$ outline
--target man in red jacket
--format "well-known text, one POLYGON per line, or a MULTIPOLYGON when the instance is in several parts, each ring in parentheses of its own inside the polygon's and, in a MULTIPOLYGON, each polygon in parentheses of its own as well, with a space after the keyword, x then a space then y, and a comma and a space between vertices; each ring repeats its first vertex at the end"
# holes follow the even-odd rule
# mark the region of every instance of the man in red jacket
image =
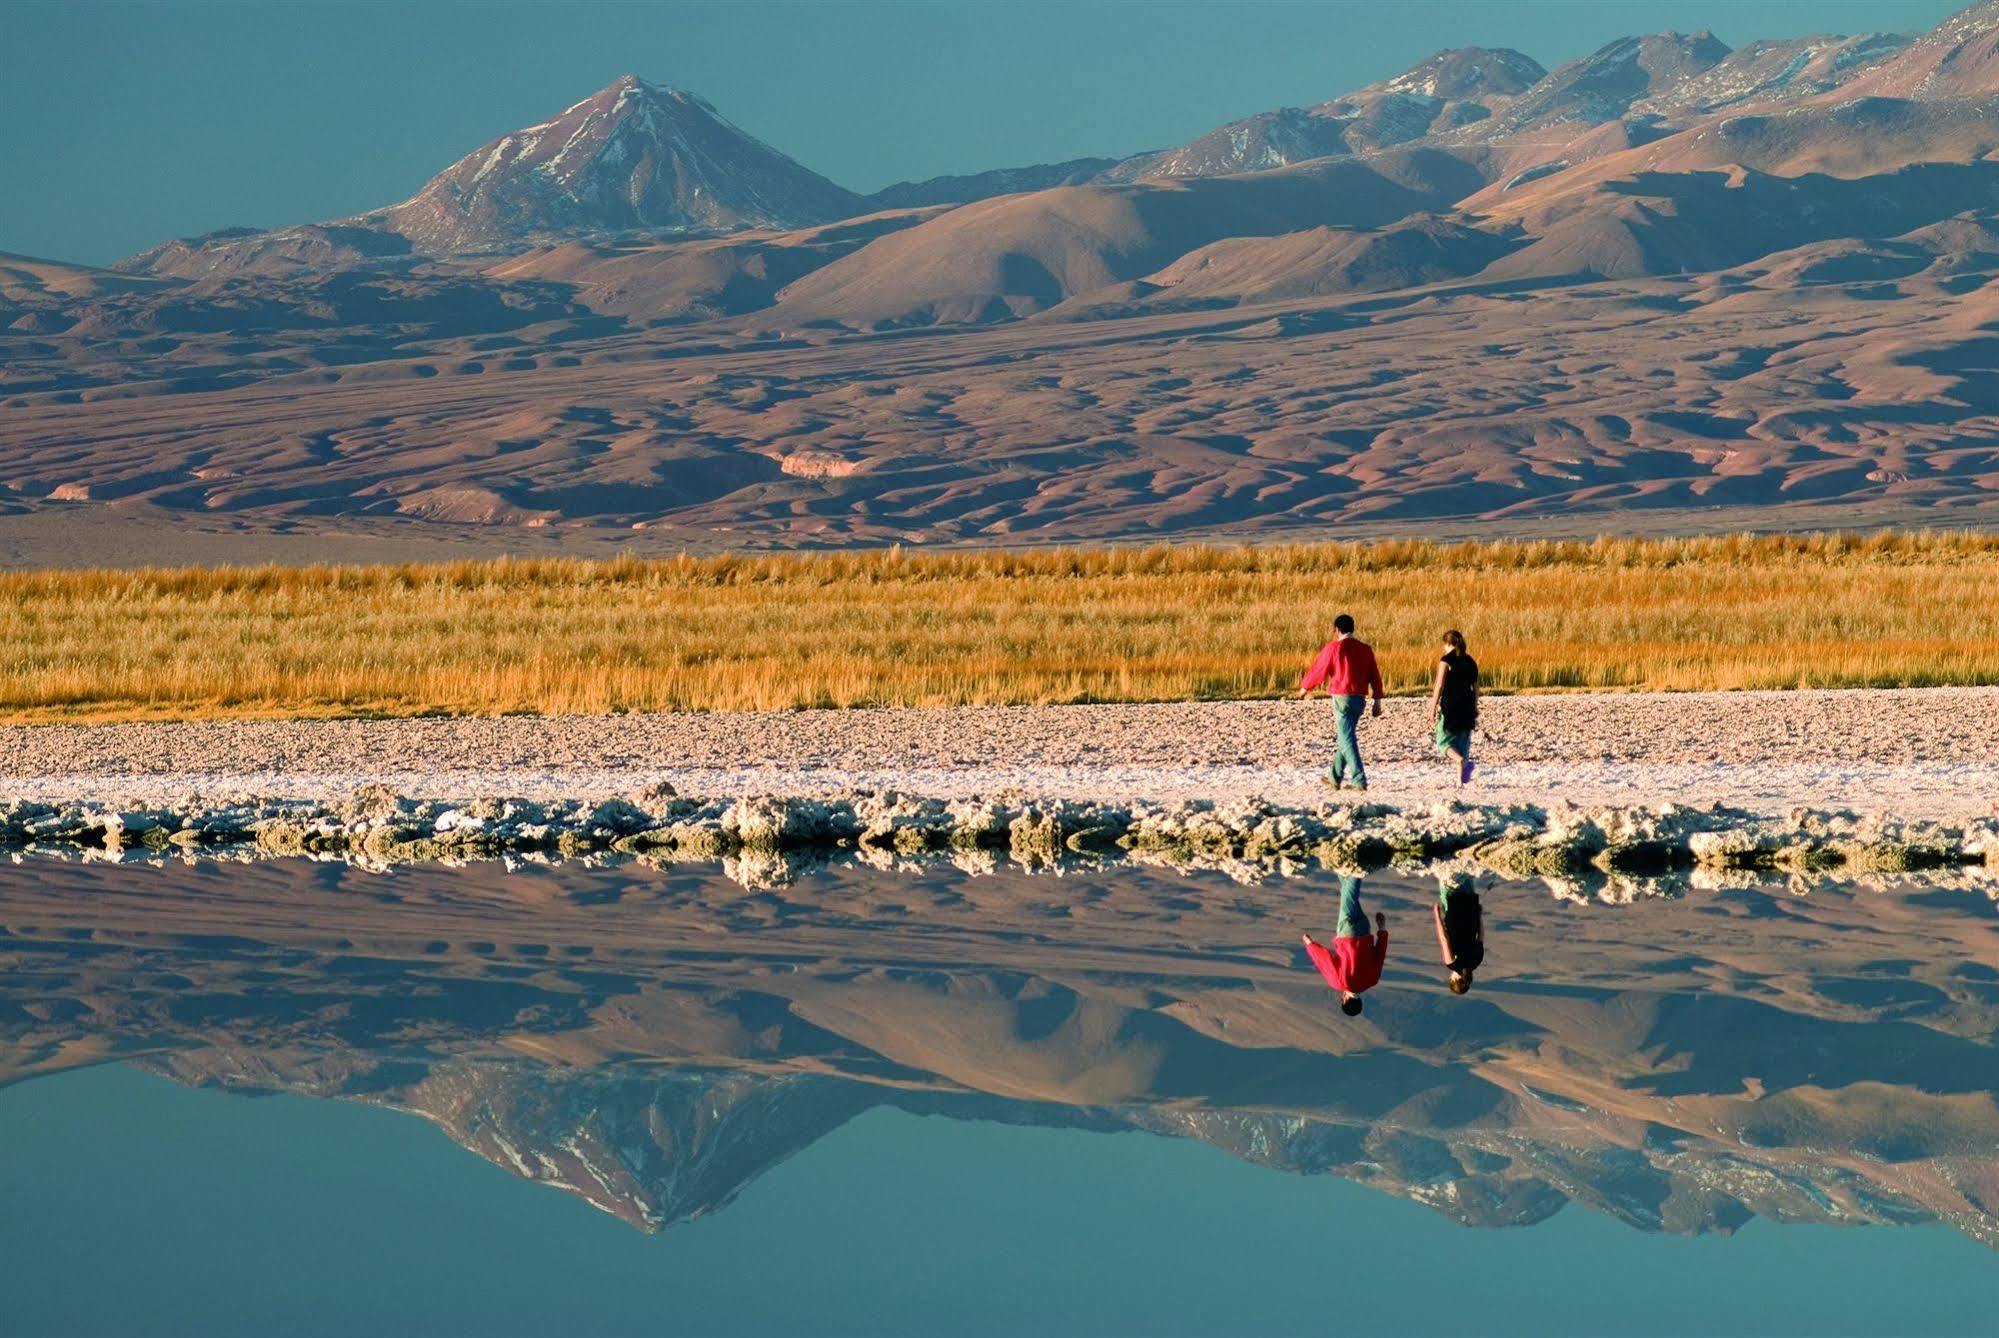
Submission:
POLYGON ((1358 745, 1357 726, 1371 693, 1374 718, 1382 714, 1383 681, 1371 646, 1354 636, 1355 624, 1353 617, 1342 612, 1334 621, 1337 636, 1323 647, 1301 681, 1298 697, 1302 699, 1323 683, 1335 706, 1336 750, 1329 780, 1335 791, 1350 783, 1355 790, 1365 791, 1368 785, 1358 745))
POLYGON ((1340 875, 1341 899, 1335 937, 1330 947, 1314 940, 1308 932, 1302 936, 1306 951, 1315 966, 1340 997, 1342 1013, 1355 1017, 1364 1010, 1360 994, 1378 983, 1386 957, 1388 938, 1383 915, 1374 916, 1374 933, 1367 932, 1367 917, 1359 899, 1360 883, 1357 877, 1340 875))

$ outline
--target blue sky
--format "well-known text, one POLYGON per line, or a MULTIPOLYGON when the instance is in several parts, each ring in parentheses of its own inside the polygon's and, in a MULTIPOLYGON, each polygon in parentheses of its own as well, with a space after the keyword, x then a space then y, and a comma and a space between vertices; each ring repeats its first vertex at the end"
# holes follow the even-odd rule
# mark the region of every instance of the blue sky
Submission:
POLYGON ((1627 33, 1708 27, 1730 43, 1813 32, 1927 28, 1959 6, 1958 0, 1254 0, 1176 3, 790 0, 676 0, 649 4, 314 0, 285 3, 126 3, 11 0, 0 33, 0 250, 102 264, 163 239, 236 224, 265 226, 335 217, 404 198, 443 165, 506 130, 542 119, 627 71, 704 94, 735 122, 837 182, 865 192, 900 179, 1171 145, 1235 117, 1282 105, 1307 105, 1399 71, 1444 45, 1513 45, 1551 66, 1627 33))

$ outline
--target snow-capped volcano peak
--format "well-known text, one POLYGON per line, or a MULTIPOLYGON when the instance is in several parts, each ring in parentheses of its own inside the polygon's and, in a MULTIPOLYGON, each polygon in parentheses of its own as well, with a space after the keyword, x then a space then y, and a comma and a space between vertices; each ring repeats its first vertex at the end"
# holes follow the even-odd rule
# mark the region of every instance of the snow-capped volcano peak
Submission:
POLYGON ((1485 96, 1507 96, 1519 94, 1544 77, 1547 71, 1529 56, 1509 48, 1466 47, 1440 50, 1424 61, 1392 79, 1369 87, 1385 92, 1410 93, 1442 99, 1458 99, 1485 96))
POLYGON ((549 120, 502 135, 446 168, 409 200, 369 216, 368 221, 403 234, 421 251, 440 253, 512 245, 543 235, 650 229, 700 231, 766 227, 794 228, 852 215, 864 207, 856 197, 734 126, 698 95, 626 74, 549 120))

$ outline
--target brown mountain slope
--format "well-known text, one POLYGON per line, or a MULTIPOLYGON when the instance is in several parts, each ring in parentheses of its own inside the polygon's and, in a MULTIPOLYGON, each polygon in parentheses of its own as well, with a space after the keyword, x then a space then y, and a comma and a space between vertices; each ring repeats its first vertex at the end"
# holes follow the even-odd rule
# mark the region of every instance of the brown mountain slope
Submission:
POLYGON ((1526 226, 1534 241, 1491 265, 1487 277, 1505 279, 1573 274, 1618 278, 1718 270, 1804 242, 1839 236, 1863 238, 1891 236, 1953 216, 1999 207, 1999 164, 1920 164, 1856 180, 1824 176, 1780 177, 1755 172, 1652 174, 1606 183, 1599 196, 1581 207, 1552 210, 1526 226))
POLYGON ((854 324, 943 323, 1005 319, 1037 312, 1072 296, 1150 273, 1198 246, 1226 237, 1267 236, 1322 225, 1371 227, 1448 203, 1475 186, 1479 178, 1462 162, 1446 155, 1422 151, 1368 160, 1337 159, 1292 169, 1234 177, 1118 186, 1071 187, 971 204, 874 243, 785 289, 778 309, 792 319, 834 319, 854 324))
POLYGON ((0 252, 0 357, 6 352, 6 335, 24 337, 76 333, 88 310, 108 300, 156 295, 177 286, 170 281, 127 276, 115 271, 0 252))
POLYGON ((1680 118, 1726 111, 1739 111, 1830 92, 1850 83, 1907 48, 1916 39, 1906 34, 1872 33, 1851 36, 1828 34, 1747 43, 1702 72, 1632 104, 1634 113, 1680 118))
POLYGON ((940 211, 934 208, 892 211, 794 232, 745 232, 691 241, 631 237, 603 242, 572 242, 527 252, 488 267, 484 272, 501 281, 535 280, 572 285, 576 300, 598 312, 632 318, 634 324, 740 314, 770 306, 783 287, 880 237, 918 224, 940 211))
POLYGON ((1886 60, 1868 66, 1835 90, 1833 95, 1849 97, 1872 96, 1911 98, 1986 96, 1999 91, 1999 7, 1990 0, 1981 0, 1963 9, 1886 60))
POLYGON ((1463 202, 1465 212, 1489 227, 1522 229, 1531 242, 1489 271, 1497 279, 1585 272, 1606 278, 1703 271, 1728 267, 1777 250, 1833 236, 1886 237, 1999 203, 1999 168, 1988 158, 1999 146, 1999 122, 1980 106, 1961 102, 1920 103, 1867 99, 1712 122, 1537 179, 1491 186, 1463 202))
POLYGON ((1274 302, 1329 295, 1417 287, 1480 273, 1515 245, 1497 232, 1470 227, 1444 218, 1422 216, 1372 231, 1320 227, 1266 238, 1229 238, 1189 252, 1147 279, 1170 301, 1221 298, 1240 303, 1274 302))
POLYGON ((898 182, 866 197, 875 208, 886 210, 920 208, 943 204, 960 204, 1000 196, 1088 183, 1118 164, 1118 159, 1090 157, 1049 164, 934 177, 921 181, 898 182))
POLYGON ((1539 64, 1517 50, 1474 48, 1444 49, 1398 75, 1306 109, 1282 108, 1227 123, 1177 148, 1133 156, 1099 173, 1098 180, 1109 182, 1219 176, 1274 169, 1326 156, 1360 154, 1445 134, 1490 118, 1547 75, 1539 64))
POLYGON ((372 266, 405 266, 416 257, 407 238, 372 228, 352 225, 317 224, 264 231, 239 227, 191 238, 166 242, 118 262, 114 268, 127 273, 202 280, 268 276, 281 277, 318 274, 337 269, 372 266))
POLYGON ((157 291, 169 285, 123 274, 113 270, 0 252, 0 302, 19 304, 89 300, 120 293, 157 291))
POLYGON ((1918 164, 1976 165, 1999 148, 1999 118, 1980 103, 1920 103, 1879 98, 1796 108, 1781 114, 1727 117, 1634 146, 1526 183, 1491 185, 1462 202, 1463 211, 1481 217, 1535 227, 1563 214, 1588 207, 1608 184, 1648 174, 1662 175, 1745 170, 1793 178, 1814 173, 1853 181, 1918 164))

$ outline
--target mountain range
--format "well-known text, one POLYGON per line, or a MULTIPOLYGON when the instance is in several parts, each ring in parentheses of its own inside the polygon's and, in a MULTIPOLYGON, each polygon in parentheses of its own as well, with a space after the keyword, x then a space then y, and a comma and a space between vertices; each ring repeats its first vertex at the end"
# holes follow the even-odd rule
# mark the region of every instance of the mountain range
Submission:
POLYGON ((365 525, 478 532, 492 547, 601 541, 662 547, 1335 533, 1416 525, 1471 531, 1880 522, 1990 523, 1999 512, 1988 324, 1999 241, 1999 2, 1984 0, 1925 33, 1805 37, 1730 47, 1708 31, 1633 36, 1551 69, 1512 49, 1461 48, 1310 107, 1267 110, 1156 152, 976 172, 856 194, 746 134, 700 97, 627 76, 544 122, 500 135, 444 169, 408 200, 326 222, 167 241, 106 269, 0 256, 0 512, 25 527, 94 503, 139 527, 191 514, 216 531, 317 533, 365 525))

